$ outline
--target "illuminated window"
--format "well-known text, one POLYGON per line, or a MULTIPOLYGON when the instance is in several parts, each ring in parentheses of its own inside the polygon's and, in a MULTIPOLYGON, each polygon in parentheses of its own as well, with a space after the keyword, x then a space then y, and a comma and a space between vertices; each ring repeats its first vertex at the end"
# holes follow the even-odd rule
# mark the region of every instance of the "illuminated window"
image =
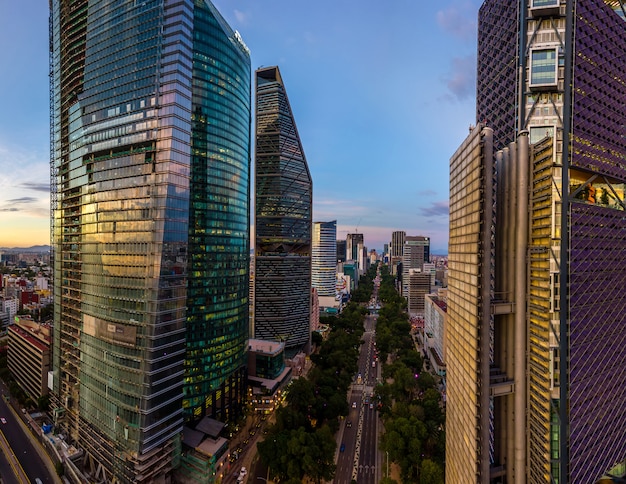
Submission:
POLYGON ((558 6, 560 0, 532 0, 532 4, 531 8, 546 7, 554 6, 558 6))

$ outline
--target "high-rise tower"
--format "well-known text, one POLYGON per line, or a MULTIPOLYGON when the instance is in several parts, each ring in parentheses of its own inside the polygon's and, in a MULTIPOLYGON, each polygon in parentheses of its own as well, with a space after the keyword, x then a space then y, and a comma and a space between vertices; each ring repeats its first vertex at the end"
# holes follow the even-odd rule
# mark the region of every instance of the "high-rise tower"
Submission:
POLYGON ((177 464, 183 422, 206 414, 229 419, 243 396, 243 369, 248 320, 250 115, 250 56, 239 35, 231 30, 209 0, 100 2, 52 0, 50 21, 51 69, 51 157, 55 312, 54 317, 53 396, 57 429, 86 453, 86 471, 98 482, 143 483, 163 481, 177 464))
POLYGON ((260 339, 284 341, 287 355, 292 355, 303 349, 308 350, 310 339, 311 249, 312 223, 312 181, 283 81, 277 66, 256 70, 255 233, 255 315, 254 320, 255 338, 260 339))
POLYGON ((313 225, 312 250, 312 286, 316 288, 319 296, 327 296, 334 297, 336 294, 336 276, 337 270, 336 221, 329 222, 315 222, 313 225))
POLYGON ((625 232, 626 136, 626 63, 621 46, 626 40, 626 8, 623 1, 596 0, 554 0, 506 1, 486 0, 479 12, 477 106, 478 125, 451 161, 450 275, 447 432, 448 454, 446 471, 451 480, 485 482, 489 477, 514 482, 596 483, 607 472, 621 477, 626 459, 626 383, 625 353, 626 295, 620 288, 626 283, 625 232))

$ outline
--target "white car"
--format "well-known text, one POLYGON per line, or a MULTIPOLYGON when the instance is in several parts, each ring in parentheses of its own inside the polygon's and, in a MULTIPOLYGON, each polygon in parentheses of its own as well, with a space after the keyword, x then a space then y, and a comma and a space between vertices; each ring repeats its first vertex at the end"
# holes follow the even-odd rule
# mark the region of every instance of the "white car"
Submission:
POLYGON ((355 400, 353 403, 352 401, 352 408, 357 408, 357 404, 355 400))
POLYGON ((6 424, 7 422, 5 418, 3 416, 2 418, 1 416, 0 421, 2 424, 6 424))

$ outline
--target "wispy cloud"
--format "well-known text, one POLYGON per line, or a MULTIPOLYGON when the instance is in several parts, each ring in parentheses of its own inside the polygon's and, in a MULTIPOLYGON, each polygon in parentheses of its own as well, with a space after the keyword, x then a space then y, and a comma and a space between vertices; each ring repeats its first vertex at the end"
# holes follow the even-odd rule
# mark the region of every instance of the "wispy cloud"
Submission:
POLYGON ((50 183, 41 183, 29 182, 25 182, 20 185, 21 187, 25 189, 43 192, 48 193, 50 192, 50 183))
POLYGON ((21 211, 21 209, 13 207, 8 208, 2 207, 0 207, 0 212, 16 212, 21 211))
POLYGON ((7 200, 8 203, 20 204, 27 203, 32 203, 37 201, 37 199, 33 197, 23 197, 19 198, 11 199, 7 200))
POLYGON ((474 39, 476 35, 477 25, 476 21, 477 15, 476 16, 477 8, 471 1, 464 1, 462 2, 457 2, 445 9, 437 12, 437 23, 443 30, 464 41, 470 41, 474 39))
POLYGON ((443 79, 449 90, 457 100, 462 101, 473 97, 475 93, 475 79, 476 77, 475 56, 470 56, 462 58, 452 58, 451 70, 443 79))
POLYGON ((422 215, 428 217, 440 217, 449 215, 449 203, 446 199, 445 201, 439 201, 433 202, 430 206, 426 207, 422 207, 420 210, 422 215))

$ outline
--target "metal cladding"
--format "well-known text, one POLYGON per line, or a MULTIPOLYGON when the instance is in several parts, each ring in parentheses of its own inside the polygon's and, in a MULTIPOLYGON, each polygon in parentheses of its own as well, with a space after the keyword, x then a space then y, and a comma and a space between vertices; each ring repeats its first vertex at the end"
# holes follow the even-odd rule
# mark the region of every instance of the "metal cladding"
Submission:
MULTIPOLYGON (((495 149, 505 149, 527 130, 531 146, 528 252, 528 296, 526 314, 528 328, 526 370, 528 382, 526 401, 526 469, 513 468, 510 445, 507 459, 491 461, 491 475, 536 482, 594 483, 615 466, 626 462, 626 371, 623 344, 626 333, 626 317, 621 309, 626 305, 626 280, 625 205, 626 179, 626 60, 623 47, 626 41, 626 5, 623 1, 601 0, 544 0, 538 1, 486 0, 480 9, 478 39, 477 121, 493 128, 495 149)), ((519 409, 507 415, 506 405, 495 417, 493 433, 518 439, 519 428, 510 424, 520 414, 519 409)), ((496 240, 496 279, 506 277, 503 250, 504 240, 496 240)), ((498 205, 507 204, 507 188, 497 187, 498 205)), ((506 211, 499 208, 496 224, 507 224, 506 211)), ((454 388, 448 386, 449 418, 454 421, 451 411, 454 388)), ((506 288, 506 284, 496 281, 496 287, 506 288)), ((492 412, 491 406, 478 411, 492 412)), ((500 228, 495 234, 508 232, 500 228)), ((449 378, 453 381, 450 363, 449 378)), ((517 304, 516 311, 525 310, 517 304)))
POLYGON ((477 71, 477 122, 492 128, 494 132, 494 147, 496 151, 503 148, 510 142, 514 141, 515 124, 517 116, 517 64, 515 60, 517 56, 518 20, 518 0, 486 1, 479 9, 477 71))
POLYGON ((255 307, 254 328, 255 338, 285 342, 285 348, 288 355, 303 349, 308 349, 310 337, 311 246, 312 234, 312 182, 307 163, 283 82, 278 67, 257 69, 256 76, 255 233, 255 307))

